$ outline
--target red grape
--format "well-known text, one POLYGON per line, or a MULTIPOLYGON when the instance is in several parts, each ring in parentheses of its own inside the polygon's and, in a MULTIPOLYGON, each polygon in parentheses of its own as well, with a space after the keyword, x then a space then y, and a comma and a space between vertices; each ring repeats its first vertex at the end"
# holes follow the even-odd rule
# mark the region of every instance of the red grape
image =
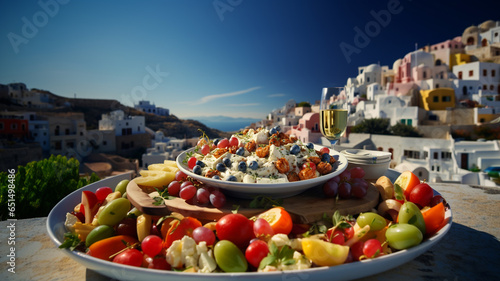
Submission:
POLYGON ((340 178, 338 175, 334 177, 333 176, 332 180, 338 183, 340 183, 340 178))
POLYGON ((231 137, 229 141, 229 146, 237 146, 239 145, 239 141, 238 138, 234 137, 231 137))
POLYGON ((355 183, 351 184, 351 194, 353 197, 360 198, 360 199, 365 197, 367 193, 367 191, 366 189, 362 184, 358 182, 353 182, 355 183))
POLYGON ((185 187, 189 185, 195 185, 190 181, 187 181, 183 182, 180 186, 180 190, 181 190, 185 187))
POLYGON ((218 208, 220 208, 224 206, 226 202, 226 199, 223 193, 217 190, 214 190, 209 196, 211 204, 215 207, 218 208))
POLYGON ((352 188, 350 183, 346 182, 342 182, 339 184, 338 191, 339 197, 343 199, 347 199, 351 197, 351 190, 352 188))
MULTIPOLYGON (((180 182, 181 181, 185 181, 187 179, 187 175, 183 172, 181 171, 177 171, 175 175, 175 180, 180 182)), ((195 163, 193 166, 193 168, 196 163, 196 160, 195 163)))
POLYGON ((209 200, 210 192, 205 188, 199 188, 196 193, 196 197, 199 204, 203 205, 209 202, 209 200))
POLYGON ((328 197, 332 198, 336 196, 338 192, 339 185, 338 184, 335 180, 331 179, 324 183, 323 188, 324 194, 328 197))
POLYGON ((350 171, 346 170, 345 170, 339 175, 341 183, 343 181, 349 181, 351 179, 351 175, 350 171))
POLYGON ((253 225, 253 230, 256 237, 266 237, 266 236, 270 237, 274 235, 274 232, 268 221, 262 218, 257 218, 253 225))
POLYGON ((218 148, 227 148, 229 145, 229 140, 225 138, 221 140, 220 140, 218 144, 217 145, 218 148))
POLYGON ((360 167, 355 167, 351 169, 350 170, 351 178, 364 178, 365 174, 365 171, 360 167))
POLYGON ((167 188, 168 192, 169 195, 174 196, 178 196, 180 189, 180 185, 178 181, 172 181, 168 186, 167 188))
POLYGON ((351 246, 350 250, 352 254, 352 257, 354 261, 359 261, 359 258, 363 255, 364 241, 359 241, 357 242, 351 246))
POLYGON ((196 190, 196 188, 192 185, 188 185, 186 186, 180 190, 179 195, 182 199, 186 200, 190 200, 191 199, 195 196, 196 190))
POLYGON ((154 257, 160 253, 162 249, 162 247, 163 239, 156 235, 149 235, 145 237, 141 243, 141 248, 144 254, 145 254, 151 257, 154 257))
POLYGON ((207 144, 206 144, 201 147, 201 151, 200 151, 203 155, 207 155, 210 151, 210 146, 207 144))
POLYGON ((215 235, 213 231, 205 227, 201 226, 196 228, 195 228, 192 233, 193 238, 197 244, 201 242, 201 241, 205 241, 207 245, 208 246, 213 245, 215 242, 215 235))

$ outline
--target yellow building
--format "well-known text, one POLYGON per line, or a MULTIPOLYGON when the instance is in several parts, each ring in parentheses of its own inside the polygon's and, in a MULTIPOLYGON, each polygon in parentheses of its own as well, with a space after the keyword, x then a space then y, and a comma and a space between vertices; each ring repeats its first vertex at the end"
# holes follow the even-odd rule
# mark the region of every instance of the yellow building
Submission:
POLYGON ((420 92, 419 107, 424 109, 428 111, 431 110, 445 110, 448 108, 455 108, 455 91, 451 88, 436 88, 438 89, 425 90, 421 90, 420 92))
POLYGON ((453 70, 453 66, 458 65, 466 64, 471 62, 471 56, 467 54, 457 53, 459 54, 454 54, 450 55, 450 63, 449 68, 453 70))

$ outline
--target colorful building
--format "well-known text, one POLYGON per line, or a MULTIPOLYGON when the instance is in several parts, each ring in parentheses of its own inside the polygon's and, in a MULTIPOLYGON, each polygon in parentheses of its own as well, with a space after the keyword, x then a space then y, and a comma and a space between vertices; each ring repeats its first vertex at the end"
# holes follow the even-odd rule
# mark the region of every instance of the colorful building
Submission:
POLYGON ((456 104, 455 101, 455 91, 451 88, 437 88, 439 89, 425 90, 421 90, 420 92, 419 107, 424 109, 428 111, 431 110, 445 110, 448 108, 454 108, 456 104))

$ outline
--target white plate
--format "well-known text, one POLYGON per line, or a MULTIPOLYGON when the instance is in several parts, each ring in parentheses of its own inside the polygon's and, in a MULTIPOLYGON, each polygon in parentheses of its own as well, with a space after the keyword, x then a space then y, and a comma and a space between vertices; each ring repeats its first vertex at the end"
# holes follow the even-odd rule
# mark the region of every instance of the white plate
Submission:
MULTIPOLYGON (((205 177, 194 173, 183 163, 188 153, 194 150, 194 147, 181 153, 177 158, 177 165, 179 169, 191 177, 209 185, 220 188, 225 190, 225 193, 234 197, 251 199, 258 195, 265 195, 277 198, 284 198, 296 195, 310 188, 317 186, 338 175, 344 171, 347 167, 348 162, 344 155, 330 149, 330 154, 338 161, 333 166, 334 170, 330 173, 313 179, 292 182, 268 184, 258 183, 247 183, 218 180, 205 177)), ((315 145, 315 149, 319 150, 322 146, 315 145)))
MULTIPOLYGON (((187 273, 156 270, 127 266, 106 261, 92 257, 80 252, 71 251, 67 249, 60 249, 68 256, 84 266, 108 277, 120 280, 153 280, 171 281, 210 280, 219 281, 223 279, 233 279, 253 281, 258 280, 262 281, 279 280, 344 280, 360 278, 380 273, 399 266, 412 260, 425 252, 445 237, 452 225, 452 214, 449 208, 445 215, 449 222, 432 237, 424 241, 418 246, 374 259, 331 267, 320 267, 297 271, 262 273, 253 272, 241 273, 187 273)), ((116 176, 86 186, 70 194, 60 201, 50 212, 47 219, 47 230, 50 237, 57 247, 63 242, 65 233, 64 224, 66 213, 71 211, 81 200, 81 191, 86 190, 95 191, 98 187, 107 186, 114 187, 124 176, 116 176)), ((388 174, 388 177, 393 178, 393 175, 388 174)))

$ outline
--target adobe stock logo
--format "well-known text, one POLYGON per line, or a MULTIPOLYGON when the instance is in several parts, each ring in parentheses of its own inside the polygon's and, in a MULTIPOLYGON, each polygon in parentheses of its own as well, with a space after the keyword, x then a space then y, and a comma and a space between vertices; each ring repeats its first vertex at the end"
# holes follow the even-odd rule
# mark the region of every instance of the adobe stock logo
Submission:
POLYGON ((61 5, 67 4, 70 0, 49 0, 45 1, 41 0, 37 2, 41 9, 33 14, 31 20, 26 17, 22 17, 21 20, 23 24, 21 28, 21 36, 13 32, 8 32, 7 37, 15 53, 18 54, 20 45, 29 43, 29 40, 34 38, 38 33, 40 28, 45 27, 48 23, 50 18, 55 17, 58 13, 61 5))
POLYGON ((373 10, 370 11, 370 15, 372 16, 374 20, 368 21, 365 25, 363 30, 357 26, 354 27, 355 34, 353 40, 353 45, 345 42, 341 42, 339 46, 348 64, 352 61, 351 57, 353 54, 357 54, 361 53, 361 49, 366 48, 370 44, 371 40, 370 38, 373 38, 379 35, 383 28, 387 27, 391 23, 392 15, 396 15, 402 12, 403 8, 398 0, 390 0, 387 4, 387 10, 383 9, 377 12, 373 10))
POLYGON ((225 21, 224 20, 224 13, 233 11, 235 7, 239 6, 243 1, 244 0, 214 0, 212 4, 221 22, 225 21))

